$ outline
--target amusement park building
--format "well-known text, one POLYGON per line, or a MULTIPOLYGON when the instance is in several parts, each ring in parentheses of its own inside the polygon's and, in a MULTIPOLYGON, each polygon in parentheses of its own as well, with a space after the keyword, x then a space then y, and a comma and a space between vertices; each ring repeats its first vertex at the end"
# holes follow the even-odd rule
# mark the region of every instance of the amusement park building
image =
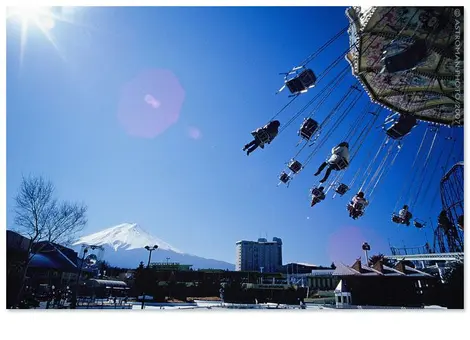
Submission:
POLYGON ((409 307, 435 304, 437 297, 436 285, 438 284, 438 279, 432 275, 411 267, 399 261, 393 268, 385 265, 380 260, 370 267, 362 264, 359 258, 351 267, 339 263, 333 274, 341 279, 341 294, 348 294, 351 298, 351 304, 364 306, 368 305, 377 306, 398 306, 409 307))
MULTIPOLYGON (((9 301, 13 299, 21 283, 22 275, 22 269, 29 258, 26 280, 26 285, 32 289, 42 286, 50 287, 54 286, 59 288, 76 283, 78 271, 81 266, 81 259, 74 250, 52 242, 38 242, 33 244, 31 250, 31 254, 28 254, 28 250, 31 240, 11 230, 7 230, 7 295, 9 301)), ((82 272, 82 277, 90 276, 91 272, 83 265, 82 272)))
POLYGON ((274 237, 272 241, 268 241, 264 238, 259 238, 258 241, 244 241, 244 240, 236 242, 236 258, 235 271, 261 271, 269 273, 277 272, 282 267, 282 241, 280 238, 274 237))

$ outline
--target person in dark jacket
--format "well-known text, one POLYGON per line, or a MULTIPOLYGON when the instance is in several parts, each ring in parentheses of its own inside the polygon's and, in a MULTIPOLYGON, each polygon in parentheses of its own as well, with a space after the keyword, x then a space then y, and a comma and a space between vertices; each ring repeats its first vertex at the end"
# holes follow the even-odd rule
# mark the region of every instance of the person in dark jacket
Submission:
POLYGON ((280 122, 276 120, 270 122, 266 125, 256 130, 251 133, 253 135, 254 139, 249 143, 244 146, 243 151, 246 151, 248 156, 252 152, 259 147, 264 148, 264 144, 270 144, 273 140, 279 133, 280 122))
POLYGON ((311 194, 312 194, 311 207, 312 207, 316 204, 320 203, 321 201, 325 199, 324 187, 322 186, 318 188, 313 188, 311 194))

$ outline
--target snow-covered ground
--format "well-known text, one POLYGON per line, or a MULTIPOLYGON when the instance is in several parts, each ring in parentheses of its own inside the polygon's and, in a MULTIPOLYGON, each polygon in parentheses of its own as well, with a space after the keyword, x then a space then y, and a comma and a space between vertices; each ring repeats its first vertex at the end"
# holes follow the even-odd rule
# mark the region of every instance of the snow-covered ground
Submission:
MULTIPOLYGON (((227 311, 236 309, 261 310, 297 310, 301 309, 299 305, 286 305, 282 304, 278 305, 273 303, 259 304, 245 304, 225 303, 210 301, 196 300, 194 304, 186 303, 145 303, 145 310, 184 310, 191 309, 204 310, 227 311)), ((311 304, 307 303, 305 307, 306 310, 332 310, 355 309, 422 309, 420 308, 394 307, 372 306, 349 306, 341 308, 337 308, 333 305, 327 305, 311 304)), ((115 305, 112 300, 104 300, 94 307, 88 306, 78 306, 78 309, 126 309, 141 310, 141 302, 134 302, 122 305, 119 304, 115 305)), ((434 306, 424 306, 424 309, 447 309, 446 307, 434 306)), ((41 301, 39 309, 46 309, 46 303, 41 301)))
MULTIPOLYGON (((225 303, 211 301, 195 300, 195 304, 175 304, 155 303, 145 304, 145 309, 152 310, 164 310, 194 309, 217 310, 249 309, 264 309, 287 310, 285 309, 294 310, 299 310, 301 306, 297 305, 288 305, 271 303, 261 304, 247 304, 225 303)), ((326 307, 318 305, 310 305, 306 304, 306 309, 327 309, 332 307, 326 307)), ((131 309, 141 309, 141 304, 134 303, 131 309)))

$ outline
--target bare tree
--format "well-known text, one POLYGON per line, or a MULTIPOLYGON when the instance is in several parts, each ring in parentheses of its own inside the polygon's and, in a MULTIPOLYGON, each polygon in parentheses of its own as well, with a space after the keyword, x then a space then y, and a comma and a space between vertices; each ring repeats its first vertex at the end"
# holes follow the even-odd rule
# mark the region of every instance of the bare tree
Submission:
POLYGON ((60 202, 53 196, 55 188, 50 181, 46 181, 41 177, 23 177, 16 199, 15 218, 16 231, 21 234, 28 237, 31 241, 27 249, 28 256, 24 268, 22 283, 18 295, 18 300, 22 293, 27 270, 35 254, 40 252, 48 243, 56 243, 67 245, 71 243, 75 238, 76 234, 82 230, 87 222, 86 214, 87 210, 86 206, 82 204, 66 202, 60 202), (42 242, 38 246, 38 242, 42 242))

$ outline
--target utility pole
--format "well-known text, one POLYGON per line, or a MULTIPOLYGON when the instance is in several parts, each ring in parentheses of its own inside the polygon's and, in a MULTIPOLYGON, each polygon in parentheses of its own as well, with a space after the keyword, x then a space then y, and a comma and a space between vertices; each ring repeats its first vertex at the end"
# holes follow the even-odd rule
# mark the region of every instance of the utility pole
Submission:
MULTIPOLYGON (((145 246, 145 248, 148 252, 149 250, 149 255, 147 267, 147 272, 148 274, 150 264, 152 251, 158 249, 158 245, 154 245, 153 247, 147 246, 145 246)), ((142 302, 141 309, 144 309, 145 297, 145 290, 142 295, 142 302)))

